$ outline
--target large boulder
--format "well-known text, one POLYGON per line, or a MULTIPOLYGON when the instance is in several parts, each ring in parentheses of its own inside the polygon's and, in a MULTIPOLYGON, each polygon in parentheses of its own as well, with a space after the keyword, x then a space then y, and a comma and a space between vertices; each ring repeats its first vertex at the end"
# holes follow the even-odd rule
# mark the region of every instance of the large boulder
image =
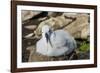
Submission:
MULTIPOLYGON (((76 14, 76 17, 75 15, 73 16, 77 18, 76 19, 75 21, 63 29, 66 30, 70 33, 70 34, 76 38, 86 39, 89 35, 89 25, 90 27, 89 20, 89 15, 87 14, 82 14, 84 13, 80 14, 76 14)), ((70 14, 70 16, 71 16, 71 15, 70 14)))

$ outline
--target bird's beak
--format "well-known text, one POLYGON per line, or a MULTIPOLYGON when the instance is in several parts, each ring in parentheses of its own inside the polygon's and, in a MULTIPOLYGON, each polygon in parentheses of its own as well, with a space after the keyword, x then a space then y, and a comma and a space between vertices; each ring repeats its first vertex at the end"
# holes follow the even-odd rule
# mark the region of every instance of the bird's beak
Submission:
POLYGON ((47 43, 50 41, 50 35, 47 33, 45 33, 45 35, 47 43))
POLYGON ((47 43, 50 43, 51 47, 52 45, 52 44, 50 40, 50 34, 46 33, 45 34, 45 35, 47 43))

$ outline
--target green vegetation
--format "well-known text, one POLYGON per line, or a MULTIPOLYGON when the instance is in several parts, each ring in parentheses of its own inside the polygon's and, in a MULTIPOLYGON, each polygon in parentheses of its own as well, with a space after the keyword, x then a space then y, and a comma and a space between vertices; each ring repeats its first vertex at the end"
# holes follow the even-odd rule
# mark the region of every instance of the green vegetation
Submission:
POLYGON ((87 52, 88 51, 90 47, 89 42, 88 44, 85 40, 84 42, 80 44, 79 51, 82 52, 87 52))

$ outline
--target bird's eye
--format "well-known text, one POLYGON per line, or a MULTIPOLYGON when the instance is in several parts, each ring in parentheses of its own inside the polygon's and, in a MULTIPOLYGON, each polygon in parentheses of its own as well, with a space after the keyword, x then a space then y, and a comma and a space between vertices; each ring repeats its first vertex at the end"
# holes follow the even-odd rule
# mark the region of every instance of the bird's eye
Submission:
POLYGON ((49 30, 49 34, 50 33, 53 31, 49 30))

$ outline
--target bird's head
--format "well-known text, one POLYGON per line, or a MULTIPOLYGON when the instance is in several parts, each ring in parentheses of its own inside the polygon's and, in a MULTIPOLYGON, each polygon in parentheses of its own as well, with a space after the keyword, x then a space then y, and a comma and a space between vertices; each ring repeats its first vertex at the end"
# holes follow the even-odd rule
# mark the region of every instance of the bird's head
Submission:
POLYGON ((42 28, 42 37, 45 38, 46 38, 47 43, 52 43, 50 41, 50 37, 52 33, 52 30, 50 26, 46 25, 45 24, 42 28))

